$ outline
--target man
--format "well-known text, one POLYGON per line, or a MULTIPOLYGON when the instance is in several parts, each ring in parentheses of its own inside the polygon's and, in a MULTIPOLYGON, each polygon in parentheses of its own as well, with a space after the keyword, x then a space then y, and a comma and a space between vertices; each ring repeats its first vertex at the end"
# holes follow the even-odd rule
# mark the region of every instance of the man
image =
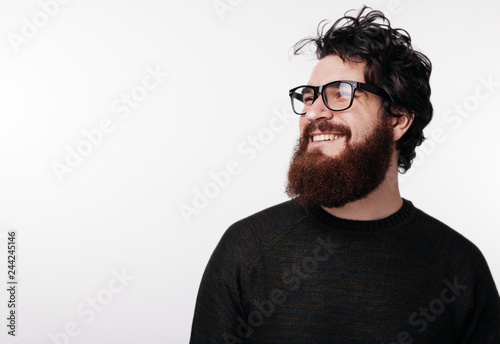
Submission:
POLYGON ((210 259, 201 283, 192 326, 191 343, 500 343, 500 297, 486 262, 478 248, 454 230, 418 209, 409 201, 400 197, 396 173, 408 170, 415 155, 415 149, 424 139, 422 131, 432 118, 429 79, 432 65, 426 56, 412 49, 410 38, 406 31, 392 28, 381 12, 369 10, 365 7, 354 17, 346 16, 337 21, 328 31, 318 30, 318 37, 302 40, 295 47, 295 54, 311 43, 316 46, 318 62, 307 85, 290 89, 293 111, 298 114, 301 136, 291 161, 286 192, 293 199, 264 210, 235 223, 225 233, 210 259))

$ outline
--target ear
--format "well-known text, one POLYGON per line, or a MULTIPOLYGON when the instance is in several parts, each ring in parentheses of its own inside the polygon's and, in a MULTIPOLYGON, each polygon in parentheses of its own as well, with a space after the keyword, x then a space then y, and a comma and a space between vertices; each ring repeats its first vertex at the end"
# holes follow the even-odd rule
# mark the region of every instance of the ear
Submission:
POLYGON ((393 117, 392 119, 392 123, 394 135, 394 141, 396 141, 400 139, 406 132, 410 127, 413 122, 414 118, 414 114, 412 112, 411 114, 406 111, 401 111, 403 112, 400 112, 401 117, 393 117))

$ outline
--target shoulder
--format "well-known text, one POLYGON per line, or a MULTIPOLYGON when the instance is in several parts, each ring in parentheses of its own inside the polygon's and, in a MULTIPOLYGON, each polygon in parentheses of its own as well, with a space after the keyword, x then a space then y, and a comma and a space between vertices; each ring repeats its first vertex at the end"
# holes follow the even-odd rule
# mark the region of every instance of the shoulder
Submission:
POLYGON ((492 336, 499 339, 500 333, 498 326, 500 322, 500 300, 497 288, 487 262, 481 250, 469 239, 440 221, 418 209, 415 217, 424 228, 425 240, 437 259, 437 262, 448 270, 448 281, 452 281, 454 286, 458 286, 460 298, 459 305, 461 305, 461 317, 464 321, 463 336, 469 338, 471 342, 485 342, 487 336, 492 336))
POLYGON ((259 211, 233 223, 224 233, 216 249, 230 254, 231 257, 242 264, 246 265, 254 260, 266 245, 272 245, 273 240, 293 229, 295 224, 300 222, 304 219, 309 216, 306 209, 295 204, 291 199, 259 211))
POLYGON ((262 244, 284 231, 303 219, 308 216, 307 210, 295 204, 292 200, 289 200, 264 209, 248 216, 232 224, 223 235, 222 239, 234 242, 251 241, 252 245, 257 246, 262 244))
POLYGON ((426 244, 433 252, 438 259, 447 263, 451 271, 461 270, 465 267, 479 266, 484 265, 485 260, 479 248, 470 240, 456 230, 432 216, 417 208, 415 208, 414 224, 420 235, 426 244))
POLYGON ((292 200, 290 200, 277 204, 259 211, 240 220, 234 223, 231 227, 237 228, 241 227, 250 228, 254 228, 256 227, 261 228, 264 226, 270 229, 279 229, 287 226, 308 215, 306 209, 295 204, 292 200))

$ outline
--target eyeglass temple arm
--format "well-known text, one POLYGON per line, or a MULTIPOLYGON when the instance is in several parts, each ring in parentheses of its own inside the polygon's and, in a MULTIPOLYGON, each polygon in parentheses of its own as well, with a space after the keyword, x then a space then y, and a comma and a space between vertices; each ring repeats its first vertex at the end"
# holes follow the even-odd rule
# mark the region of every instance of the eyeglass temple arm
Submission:
POLYGON ((299 93, 294 92, 290 92, 290 96, 293 98, 298 99, 296 100, 302 101, 302 99, 301 95, 297 94, 299 93))
POLYGON ((358 83, 358 87, 362 89, 372 93, 380 96, 384 96, 387 95, 386 91, 381 88, 377 86, 372 85, 363 83, 358 83))

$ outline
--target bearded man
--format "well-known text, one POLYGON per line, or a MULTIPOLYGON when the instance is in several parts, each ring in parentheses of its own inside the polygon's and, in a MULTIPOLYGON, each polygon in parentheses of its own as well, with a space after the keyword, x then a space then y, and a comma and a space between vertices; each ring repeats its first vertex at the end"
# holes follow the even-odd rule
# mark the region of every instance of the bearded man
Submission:
POLYGON ((427 343, 500 343, 500 297, 486 261, 478 248, 454 230, 418 209, 409 201, 399 196, 398 171, 404 172, 410 168, 416 148, 424 139, 422 131, 432 118, 429 81, 432 64, 426 56, 412 48, 410 36, 406 31, 392 28, 382 13, 364 8, 354 17, 345 15, 326 31, 318 29, 318 37, 302 39, 295 47, 296 54, 309 44, 315 44, 318 61, 307 84, 289 90, 293 111, 298 114, 301 134, 290 165, 286 190, 290 200, 261 211, 235 223, 227 230, 211 257, 201 282, 192 326, 191 343, 427 343))

